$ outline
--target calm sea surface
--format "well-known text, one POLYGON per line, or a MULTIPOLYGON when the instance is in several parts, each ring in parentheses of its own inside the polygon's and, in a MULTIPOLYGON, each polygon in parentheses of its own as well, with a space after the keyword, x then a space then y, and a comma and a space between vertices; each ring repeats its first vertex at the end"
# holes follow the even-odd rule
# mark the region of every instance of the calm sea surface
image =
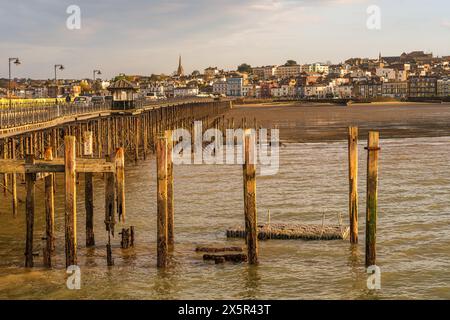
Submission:
MULTIPOLYGON (((317 241, 313 242, 273 240, 260 243, 260 265, 252 267, 245 264, 216 265, 204 262, 194 250, 197 245, 243 245, 243 240, 227 240, 224 233, 227 227, 243 224, 242 173, 240 166, 175 166, 175 194, 176 244, 169 268, 163 272, 156 269, 156 197, 155 164, 153 157, 137 166, 129 164, 126 169, 127 225, 135 225, 137 236, 135 249, 121 251, 119 236, 113 239, 115 266, 108 268, 106 262, 103 198, 104 190, 101 176, 95 178, 95 230, 97 246, 92 249, 85 249, 84 183, 82 175, 78 192, 78 225, 79 263, 82 275, 81 290, 73 291, 67 289, 64 265, 63 177, 58 178, 56 202, 57 253, 54 270, 47 270, 42 267, 42 254, 35 258, 35 269, 23 269, 25 227, 24 204, 20 204, 20 217, 13 219, 10 212, 10 197, 0 194, 0 299, 7 299, 308 299, 408 299, 431 298, 450 299, 450 137, 385 140, 381 135, 378 240, 378 263, 382 273, 382 290, 375 292, 367 291, 364 264, 364 229, 366 152, 364 148, 365 140, 360 143, 360 181, 360 244, 353 248, 348 241, 317 241)), ((265 223, 270 208, 272 222, 321 223, 324 212, 328 222, 335 224, 339 213, 347 220, 348 193, 347 170, 347 141, 327 143, 289 143, 280 149, 280 169, 277 175, 257 178, 258 219, 265 223)), ((35 236, 35 252, 41 254, 44 243, 41 239, 44 232, 43 181, 36 188, 37 202, 35 236)), ((23 185, 19 185, 20 198, 24 200, 23 185)))

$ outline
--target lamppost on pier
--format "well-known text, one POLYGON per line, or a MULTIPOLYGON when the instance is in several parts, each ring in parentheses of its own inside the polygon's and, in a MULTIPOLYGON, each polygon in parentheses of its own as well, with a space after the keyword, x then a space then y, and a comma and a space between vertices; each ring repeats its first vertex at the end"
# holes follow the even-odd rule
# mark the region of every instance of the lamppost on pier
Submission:
POLYGON ((94 90, 93 90, 95 94, 95 88, 96 75, 100 75, 102 74, 100 70, 93 70, 93 84, 94 88, 93 88, 94 90))
POLYGON ((64 70, 64 66, 61 64, 55 64, 54 67, 54 71, 55 89, 55 101, 57 105, 58 103, 58 99, 57 101, 58 93, 57 75, 57 70, 64 70))
POLYGON ((11 64, 12 62, 17 66, 21 64, 19 58, 9 58, 9 76, 8 89, 9 105, 9 109, 11 109, 11 74, 11 64))

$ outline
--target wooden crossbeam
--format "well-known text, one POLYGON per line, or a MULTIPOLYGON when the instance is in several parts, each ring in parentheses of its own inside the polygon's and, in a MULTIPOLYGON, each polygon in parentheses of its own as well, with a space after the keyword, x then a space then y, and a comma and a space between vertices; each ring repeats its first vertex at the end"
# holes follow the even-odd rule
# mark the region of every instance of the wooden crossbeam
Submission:
MULTIPOLYGON (((64 163, 64 159, 58 158, 50 162, 43 160, 36 160, 34 164, 27 164, 22 160, 12 160, 8 159, 4 160, 0 160, 0 173, 50 173, 55 173, 64 172, 65 168, 64 163)), ((78 158, 76 161, 76 173, 114 173, 116 170, 114 163, 108 162, 104 159, 86 159, 78 158)))

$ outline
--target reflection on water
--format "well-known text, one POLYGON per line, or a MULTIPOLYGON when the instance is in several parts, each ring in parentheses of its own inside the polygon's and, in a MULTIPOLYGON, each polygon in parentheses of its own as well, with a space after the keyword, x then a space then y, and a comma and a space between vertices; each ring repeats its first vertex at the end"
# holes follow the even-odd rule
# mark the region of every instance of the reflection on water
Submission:
MULTIPOLYGON (((378 292, 368 292, 366 285, 367 275, 364 268, 365 153, 362 142, 360 146, 359 214, 360 244, 352 246, 346 241, 268 241, 260 243, 260 262, 258 266, 204 263, 195 248, 198 244, 243 245, 243 239, 226 240, 224 232, 227 227, 243 224, 242 175, 241 166, 176 166, 175 171, 176 245, 170 256, 170 267, 165 270, 156 270, 156 189, 154 159, 126 168, 127 224, 136 227, 136 248, 121 251, 119 237, 113 240, 114 267, 106 267, 106 247, 107 235, 104 230, 103 183, 100 176, 95 178, 95 233, 97 246, 92 249, 84 248, 85 238, 84 231, 83 176, 78 189, 78 225, 79 263, 82 274, 82 290, 70 291, 65 287, 64 253, 63 182, 58 176, 56 203, 57 252, 53 270, 42 269, 42 254, 35 258, 36 269, 28 270, 22 268, 25 230, 24 203, 17 219, 12 218, 10 212, 10 198, 0 193, 0 298, 100 299, 268 299, 272 298, 299 299, 327 299, 450 298, 450 155, 450 142, 448 138, 381 140, 379 196, 378 263, 382 272, 382 289, 378 292)), ((275 176, 257 177, 259 222, 266 222, 269 208, 272 222, 321 223, 323 212, 328 222, 336 223, 339 212, 347 217, 347 148, 345 140, 331 143, 288 144, 280 150, 280 172, 275 176)), ((43 187, 40 181, 37 188, 35 252, 41 253, 44 244, 41 238, 44 232, 43 187)), ((24 187, 20 184, 19 190, 22 200, 24 187)))

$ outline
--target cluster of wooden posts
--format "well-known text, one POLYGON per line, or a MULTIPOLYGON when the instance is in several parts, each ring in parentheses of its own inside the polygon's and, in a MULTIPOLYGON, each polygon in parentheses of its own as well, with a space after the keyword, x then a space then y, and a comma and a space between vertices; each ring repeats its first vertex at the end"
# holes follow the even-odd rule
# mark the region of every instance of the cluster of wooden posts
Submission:
MULTIPOLYGON (((17 177, 22 177, 26 190, 25 212, 26 216, 26 233, 25 266, 33 267, 33 242, 35 207, 35 185, 37 178, 45 180, 46 244, 43 251, 44 265, 50 267, 52 263, 52 255, 55 249, 54 236, 54 211, 55 173, 65 173, 65 249, 67 266, 75 264, 77 260, 76 199, 76 182, 79 174, 85 174, 86 240, 86 247, 95 246, 93 218, 93 174, 100 173, 104 176, 105 186, 105 225, 108 232, 107 257, 108 266, 113 264, 110 239, 114 232, 116 211, 120 222, 125 220, 124 164, 126 155, 136 161, 147 156, 148 152, 155 152, 158 133, 170 128, 184 127, 193 130, 194 120, 203 122, 206 128, 219 125, 223 119, 222 114, 232 106, 229 101, 180 104, 158 108, 152 107, 147 109, 112 112, 87 119, 79 118, 44 129, 40 124, 35 131, 32 126, 26 126, 20 129, 11 127, 10 132, 2 131, 3 136, 0 141, 0 172, 3 176, 0 185, 4 192, 11 195, 13 217, 18 215, 17 177)), ((121 230, 122 239, 121 243, 122 247, 134 246, 134 228, 121 230)))
POLYGON ((51 147, 46 147, 44 159, 35 159, 34 155, 29 154, 25 156, 25 160, 0 160, 1 173, 15 175, 21 174, 25 176, 26 199, 25 204, 26 228, 25 267, 33 267, 33 247, 35 212, 35 184, 37 179, 44 179, 45 191, 45 209, 46 227, 45 236, 46 244, 43 250, 44 266, 52 267, 52 258, 55 248, 55 208, 54 204, 55 184, 55 173, 64 173, 65 189, 65 208, 64 212, 65 230, 65 248, 66 266, 77 265, 77 211, 76 204, 77 174, 85 174, 86 237, 86 246, 95 246, 93 218, 94 214, 93 199, 93 173, 100 173, 105 175, 105 222, 108 231, 113 230, 115 222, 115 208, 117 207, 119 220, 124 222, 125 214, 124 166, 124 153, 122 148, 117 149, 113 159, 76 158, 76 137, 67 135, 64 140, 64 158, 53 158, 53 151, 51 147))
MULTIPOLYGON (((366 212, 365 249, 365 265, 368 267, 376 264, 376 238, 377 216, 378 170, 378 156, 380 148, 379 143, 379 132, 369 131, 366 150, 367 150, 367 180, 366 203, 366 212)), ((349 207, 350 229, 350 241, 353 245, 358 243, 358 127, 349 127, 348 136, 349 182, 349 207)))
MULTIPOLYGON (((157 184, 157 266, 163 268, 167 266, 169 250, 173 249, 174 239, 174 203, 173 185, 174 184, 172 150, 173 146, 172 131, 168 129, 163 136, 158 137, 156 144, 157 184)), ((251 264, 258 264, 258 258, 257 214, 256 199, 256 135, 252 133, 251 129, 244 130, 245 161, 243 165, 244 216, 246 233, 247 255, 245 259, 251 264)))

